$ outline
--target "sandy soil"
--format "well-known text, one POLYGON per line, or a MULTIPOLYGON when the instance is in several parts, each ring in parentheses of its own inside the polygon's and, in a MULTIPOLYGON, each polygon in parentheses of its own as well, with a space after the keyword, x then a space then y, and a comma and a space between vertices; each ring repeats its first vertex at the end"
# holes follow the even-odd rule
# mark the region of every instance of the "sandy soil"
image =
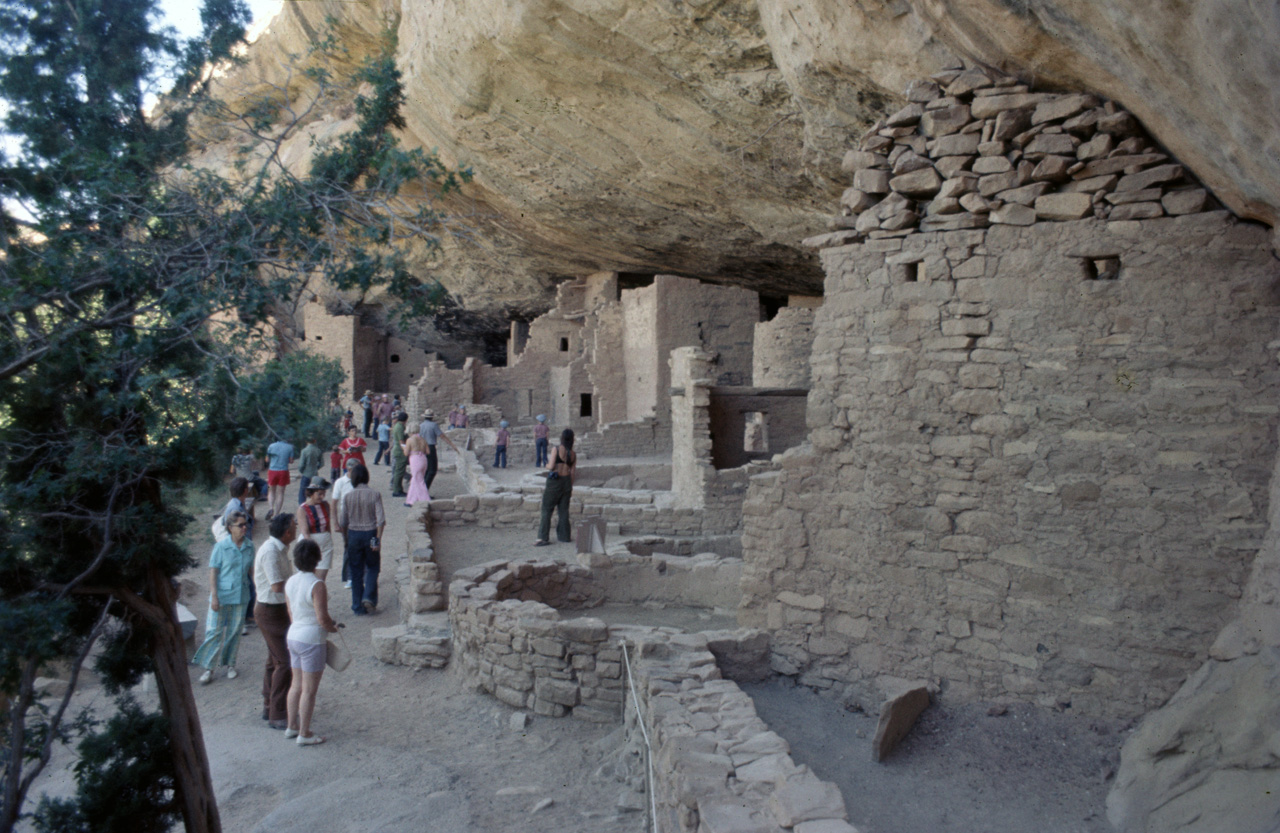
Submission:
POLYGON ((762 719, 792 745, 792 758, 841 788, 851 820, 862 833, 1101 833, 1112 830, 1105 817, 1104 805, 1123 740, 1121 724, 1049 712, 1030 706, 1016 706, 997 716, 981 706, 932 705, 897 749, 883 763, 872 762, 871 747, 879 716, 847 711, 840 704, 780 678, 770 682, 742 686, 753 698, 762 719))
MULTIPOLYGON (((326 672, 320 687, 314 730, 329 739, 324 745, 301 749, 261 721, 261 669, 267 651, 256 629, 243 636, 235 681, 219 675, 211 685, 199 686, 191 669, 224 827, 228 831, 361 831, 484 831, 638 833, 647 829, 644 814, 617 806, 634 763, 621 753, 621 730, 567 719, 529 717, 527 727, 512 724, 517 711, 467 688, 449 671, 416 671, 381 664, 370 656, 369 630, 396 624, 394 564, 386 563, 379 583, 383 608, 373 617, 352 617, 337 569, 330 576, 331 611, 348 625, 344 634, 356 657, 345 673, 326 672)), ((981 708, 933 707, 887 764, 869 761, 875 720, 782 681, 747 686, 764 720, 792 743, 794 758, 841 786, 853 821, 863 833, 943 833, 950 831, 1089 833, 1108 830, 1101 808, 1121 740, 1117 727, 1023 708, 992 718, 981 708)), ((533 530, 437 528, 434 543, 444 572, 498 558, 573 558, 571 545, 533 548, 533 530)), ((701 612, 609 605, 598 612, 610 621, 680 625, 693 629, 729 628, 733 623, 701 612)), ((388 496, 389 469, 377 467, 371 485, 382 490, 388 514, 386 551, 403 552, 406 508, 388 496)), ((195 639, 200 640, 207 606, 207 570, 202 566, 184 577, 184 602, 202 620, 195 639)), ((70 790, 71 752, 61 749, 37 789, 59 794, 70 790)), ((457 476, 444 472, 433 485, 437 498, 462 492, 457 476)), ((91 685, 75 698, 79 705, 110 706, 91 685)), ((154 704, 154 691, 143 685, 139 699, 154 704)), ((220 496, 210 501, 208 515, 223 503, 220 496)))

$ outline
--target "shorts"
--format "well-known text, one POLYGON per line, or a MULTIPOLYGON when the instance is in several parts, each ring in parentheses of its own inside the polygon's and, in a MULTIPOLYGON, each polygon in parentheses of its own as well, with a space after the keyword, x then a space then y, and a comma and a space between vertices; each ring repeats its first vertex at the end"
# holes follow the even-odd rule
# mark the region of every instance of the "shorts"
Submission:
POLYGON ((286 470, 281 471, 271 470, 268 473, 268 485, 273 487, 278 486, 286 486, 290 484, 290 473, 286 470))
POLYGON ((319 545, 321 552, 321 561, 316 565, 315 569, 320 570, 327 570, 331 569, 333 557, 333 542, 331 533, 311 533, 309 537, 319 545))
POLYGON ((325 666, 327 654, 327 643, 314 644, 288 639, 287 643, 290 656, 290 667, 311 673, 323 671, 325 666))

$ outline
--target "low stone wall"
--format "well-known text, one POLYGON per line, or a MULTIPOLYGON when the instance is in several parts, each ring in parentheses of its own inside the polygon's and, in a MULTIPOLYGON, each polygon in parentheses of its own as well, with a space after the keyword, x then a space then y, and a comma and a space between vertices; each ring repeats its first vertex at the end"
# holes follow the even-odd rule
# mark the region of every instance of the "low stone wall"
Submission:
POLYGON ((609 602, 635 603, 658 602, 665 604, 713 609, 730 614, 736 610, 741 597, 740 584, 743 566, 742 558, 723 557, 713 552, 704 552, 691 556, 661 554, 645 555, 632 554, 624 545, 610 545, 607 554, 594 553, 580 554, 578 560, 591 568, 594 583, 601 588, 609 602))
POLYGON ((410 518, 406 523, 408 542, 406 553, 398 559, 395 582, 400 611, 401 624, 391 627, 373 629, 371 637, 373 653, 382 662, 418 668, 444 668, 451 657, 451 632, 437 621, 442 614, 430 614, 444 609, 446 602, 438 564, 434 560, 433 544, 422 520, 410 518))
MULTIPOLYGON (((460 450, 457 456, 456 472, 471 495, 478 495, 492 493, 501 489, 497 481, 487 474, 485 468, 481 463, 476 451, 464 448, 455 438, 455 443, 459 445, 460 450)), ((456 431, 452 434, 462 433, 456 431)))
POLYGON ((580 609, 600 604, 604 597, 587 568, 554 562, 494 562, 458 571, 449 588, 449 614, 458 654, 457 666, 467 679, 508 705, 555 717, 570 715, 594 722, 613 722, 621 718, 624 698, 619 649, 608 641, 610 628, 595 618, 563 619, 555 608, 580 609))
POLYGON ((624 669, 632 672, 627 691, 630 701, 625 720, 628 744, 643 751, 646 733, 652 750, 653 802, 657 817, 656 829, 667 831, 750 831, 754 833, 853 833, 839 788, 816 777, 807 766, 798 766, 789 754, 789 744, 758 717, 752 700, 734 681, 722 678, 723 651, 734 639, 709 639, 703 634, 672 634, 644 628, 612 629, 625 645, 624 669))
POLYGON ((574 611, 600 604, 604 597, 600 581, 591 569, 554 562, 494 562, 460 571, 450 585, 450 617, 457 648, 456 668, 476 685, 511 706, 548 716, 570 716, 605 724, 625 719, 627 744, 642 754, 652 751, 653 802, 660 830, 685 832, 731 830, 854 833, 838 789, 791 760, 788 744, 760 719, 749 696, 722 674, 722 666, 740 680, 758 680, 768 675, 768 639, 762 632, 745 630, 687 635, 671 629, 610 625, 592 617, 565 619, 549 603, 574 611))
MULTIPOLYGON (((686 536, 734 534, 741 523, 727 512, 710 513, 693 509, 677 509, 658 504, 664 499, 668 500, 671 493, 598 489, 575 489, 571 502, 571 516, 575 523, 582 518, 601 517, 616 527, 617 534, 629 535, 650 534, 686 536)), ((497 528, 525 527, 536 530, 541 508, 541 490, 523 490, 459 496, 451 500, 432 501, 430 508, 432 523, 450 526, 472 525, 497 528)))

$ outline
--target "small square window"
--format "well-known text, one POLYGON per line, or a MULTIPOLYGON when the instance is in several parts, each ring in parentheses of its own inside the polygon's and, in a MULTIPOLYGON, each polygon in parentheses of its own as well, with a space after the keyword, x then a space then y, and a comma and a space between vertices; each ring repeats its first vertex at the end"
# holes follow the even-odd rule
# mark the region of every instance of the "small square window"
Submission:
POLYGON ((390 363, 400 363, 400 356, 397 354, 392 354, 390 357, 390 363))
POLYGON ((1120 272, 1120 257, 1106 257, 1104 258, 1082 258, 1085 280, 1117 280, 1120 272))
POLYGON ((588 417, 592 416, 592 395, 589 393, 582 393, 580 396, 580 417, 588 417))
POLYGON ((569 339, 566 337, 561 337, 559 341, 559 350, 562 352, 569 352, 569 339))

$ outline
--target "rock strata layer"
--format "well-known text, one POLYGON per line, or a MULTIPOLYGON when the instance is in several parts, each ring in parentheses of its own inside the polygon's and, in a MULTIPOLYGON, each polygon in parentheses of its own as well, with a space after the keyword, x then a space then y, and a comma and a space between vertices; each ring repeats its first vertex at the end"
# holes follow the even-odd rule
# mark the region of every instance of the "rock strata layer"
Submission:
MULTIPOLYGON (((815 294, 821 285, 819 266, 797 241, 824 228, 826 202, 839 188, 832 160, 868 125, 884 117, 891 144, 919 131, 927 146, 886 172, 906 180, 918 200, 933 186, 916 157, 929 158, 944 185, 964 170, 995 178, 975 192, 933 197, 939 216, 975 215, 991 194, 1040 183, 1066 184, 1058 156, 1105 162, 1141 119, 1155 138, 1237 215, 1275 222, 1280 191, 1279 117, 1271 46, 1280 36, 1280 18, 1222 0, 1199 4, 1190 18, 1170 9, 1048 0, 1012 6, 979 0, 911 0, 866 6, 837 1, 647 4, 545 0, 357 4, 326 0, 291 4, 223 87, 233 97, 249 72, 285 84, 278 55, 303 52, 331 15, 339 21, 339 39, 355 60, 370 53, 388 23, 396 32, 407 92, 405 143, 439 150, 446 161, 474 167, 478 178, 463 197, 445 205, 460 221, 441 279, 468 309, 540 311, 550 305, 548 286, 566 276, 603 270, 694 275, 777 293, 815 294), (1095 91, 1116 101, 1115 111, 1100 113, 1089 95, 1050 96, 1012 86, 991 96, 980 73, 966 72, 945 97, 937 81, 902 92, 909 81, 955 65, 958 57, 975 59, 1054 86, 1095 91), (1009 143, 1034 130, 1020 148, 1032 168, 1004 170, 991 143, 1009 143), (990 136, 963 132, 977 120, 991 122, 990 136), (967 155, 987 159, 975 168, 961 163, 967 155)), ((1195 211, 1201 195, 1154 191, 1122 170, 1089 174, 1090 193, 1111 192, 1103 207, 1133 219, 1195 211)), ((330 135, 349 123, 349 103, 337 102, 315 123, 313 135, 330 135)), ((1046 202, 1046 216, 1078 211, 1080 200, 1046 202)), ((303 160, 308 152, 305 139, 287 151, 290 159, 303 160)), ((1015 204, 1037 212, 1033 186, 1015 204)), ((226 149, 208 148, 209 163, 225 165, 226 149)), ((1030 215, 1018 207, 997 214, 1019 223, 1030 215)))

